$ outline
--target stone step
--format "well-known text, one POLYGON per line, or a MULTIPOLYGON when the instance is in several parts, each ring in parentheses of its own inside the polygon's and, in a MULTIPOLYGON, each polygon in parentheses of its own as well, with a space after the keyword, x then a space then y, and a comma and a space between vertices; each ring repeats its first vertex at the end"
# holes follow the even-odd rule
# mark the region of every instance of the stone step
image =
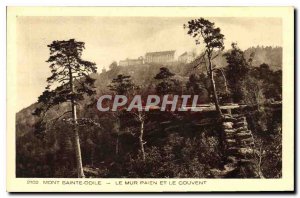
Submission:
POLYGON ((224 177, 226 173, 222 172, 223 171, 215 168, 213 169, 210 170, 210 171, 214 178, 223 178, 224 177))
POLYGON ((231 142, 227 143, 229 142, 226 143, 227 147, 233 147, 237 146, 237 143, 233 142, 231 142))
POLYGON ((252 133, 252 131, 248 129, 247 130, 239 132, 239 133, 243 133, 241 132, 246 133, 252 133))
POLYGON ((229 174, 227 173, 231 172, 237 168, 236 163, 229 163, 225 165, 224 164, 224 169, 223 171, 225 174, 229 174))
POLYGON ((240 146, 245 147, 253 147, 255 145, 254 142, 242 142, 244 143, 240 143, 239 142, 240 146))
POLYGON ((234 123, 234 128, 245 127, 246 127, 249 125, 245 122, 236 122, 238 123, 234 123))
POLYGON ((235 154, 232 155, 236 156, 239 160, 244 159, 253 159, 254 158, 254 154, 253 154, 248 153, 250 154, 244 154, 239 153, 235 154))
POLYGON ((235 136, 236 138, 240 140, 240 139, 249 138, 251 137, 252 139, 252 133, 250 132, 238 132, 240 133, 236 133, 235 136))
POLYGON ((240 159, 239 161, 243 164, 254 163, 255 163, 253 159, 240 159))
POLYGON ((236 114, 231 117, 228 115, 224 116, 222 125, 224 133, 223 137, 223 141, 225 149, 224 154, 226 157, 224 168, 224 170, 219 171, 218 174, 225 177, 233 173, 237 168, 240 165, 249 166, 247 165, 253 166, 255 162, 255 156, 253 147, 254 143, 252 133, 248 128, 247 118, 243 115, 236 114))
POLYGON ((239 153, 238 152, 239 149, 235 146, 231 146, 227 148, 226 153, 228 153, 228 155, 232 155, 234 156, 239 153))
POLYGON ((237 163, 238 161, 238 159, 234 156, 228 156, 227 159, 228 162, 231 163, 229 162, 233 163, 237 163))
POLYGON ((252 155, 254 153, 253 149, 249 148, 240 148, 238 151, 239 154, 247 156, 245 155, 252 155))
POLYGON ((237 118, 245 117, 245 115, 243 114, 233 114, 232 117, 237 118))
POLYGON ((247 122, 246 117, 242 116, 242 117, 235 118, 236 120, 235 121, 236 123, 241 122, 246 122, 246 120, 247 122))
POLYGON ((236 122, 236 119, 232 117, 223 117, 222 121, 225 122, 236 122))
POLYGON ((226 129, 224 130, 225 134, 230 133, 235 133, 237 131, 234 129, 226 129))
POLYGON ((244 143, 240 144, 241 147, 246 148, 253 148, 254 146, 254 144, 250 143, 244 143))
POLYGON ((225 142, 229 143, 233 143, 234 142, 235 144, 236 140, 234 139, 226 139, 225 142))
POLYGON ((235 133, 226 133, 225 135, 225 139, 235 139, 235 133))
POLYGON ((232 129, 233 127, 233 122, 223 122, 222 125, 224 129, 232 129))
POLYGON ((248 138, 240 139, 239 142, 244 143, 253 143, 254 142, 252 137, 248 138))
POLYGON ((224 170, 216 169, 212 169, 210 170, 212 174, 214 177, 215 178, 222 178, 227 177, 225 176, 229 174, 236 169, 236 166, 234 165, 225 165, 224 168, 224 170))
POLYGON ((253 148, 251 148, 247 146, 243 146, 239 144, 239 143, 238 141, 236 146, 231 146, 226 148, 228 149, 226 149, 228 152, 239 153, 243 154, 252 153, 254 152, 253 148))
POLYGON ((244 127, 235 128, 237 132, 241 132, 248 131, 248 129, 245 125, 244 127))

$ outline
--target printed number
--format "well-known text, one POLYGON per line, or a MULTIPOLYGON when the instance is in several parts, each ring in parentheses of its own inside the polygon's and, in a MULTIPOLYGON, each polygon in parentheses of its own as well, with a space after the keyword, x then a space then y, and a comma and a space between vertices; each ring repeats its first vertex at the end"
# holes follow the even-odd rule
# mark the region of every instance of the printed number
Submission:
POLYGON ((38 181, 34 180, 29 180, 28 179, 27 184, 38 184, 38 181))

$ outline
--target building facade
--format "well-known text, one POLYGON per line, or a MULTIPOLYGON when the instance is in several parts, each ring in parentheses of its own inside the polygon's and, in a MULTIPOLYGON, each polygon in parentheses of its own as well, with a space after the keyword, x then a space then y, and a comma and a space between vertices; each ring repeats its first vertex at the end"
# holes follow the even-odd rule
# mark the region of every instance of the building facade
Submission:
POLYGON ((195 58, 195 54, 194 56, 193 53, 189 52, 186 52, 184 53, 178 57, 178 61, 182 63, 188 63, 192 62, 195 58))
POLYGON ((144 64, 144 60, 143 57, 139 57, 138 59, 128 59, 128 58, 125 60, 120 60, 119 62, 119 66, 128 66, 139 65, 144 64))
POLYGON ((173 51, 168 51, 154 52, 150 52, 146 53, 145 58, 145 63, 167 63, 174 62, 175 60, 174 58, 175 54, 175 50, 171 50, 173 51))

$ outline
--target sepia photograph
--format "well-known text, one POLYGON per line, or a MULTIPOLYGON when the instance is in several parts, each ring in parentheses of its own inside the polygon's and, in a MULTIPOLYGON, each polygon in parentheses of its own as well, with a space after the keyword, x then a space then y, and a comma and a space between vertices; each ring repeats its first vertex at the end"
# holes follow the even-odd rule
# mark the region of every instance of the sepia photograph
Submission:
MULTIPOLYGON (((54 179, 64 187, 71 185, 75 188, 78 181, 94 181, 80 185, 103 185, 111 185, 117 183, 140 189, 144 185, 163 185, 156 179, 175 179, 176 185, 188 189, 190 184, 199 190, 210 181, 241 181, 272 182, 288 181, 293 184, 293 144, 294 140, 293 111, 293 78, 294 74, 293 31, 293 7, 265 8, 232 8, 232 15, 229 8, 215 8, 217 12, 210 12, 211 8, 133 8, 140 12, 130 15, 130 8, 101 8, 106 11, 98 15, 86 8, 84 14, 70 15, 71 8, 53 8, 56 14, 43 8, 31 8, 36 14, 26 14, 26 8, 8 8, 13 19, 7 25, 13 24, 11 39, 8 43, 8 79, 8 95, 14 98, 8 107, 12 119, 8 121, 9 144, 11 175, 16 180, 25 179, 26 185, 55 184, 54 179), (285 174, 283 163, 289 163, 289 172, 285 174), (164 9, 168 14, 155 15, 156 11, 164 9), (59 9, 66 10, 66 14, 59 15, 59 9), (289 109, 289 117, 282 119, 289 109), (219 14, 218 9, 228 14, 219 14)), ((72 13, 82 9, 75 7, 72 13)))

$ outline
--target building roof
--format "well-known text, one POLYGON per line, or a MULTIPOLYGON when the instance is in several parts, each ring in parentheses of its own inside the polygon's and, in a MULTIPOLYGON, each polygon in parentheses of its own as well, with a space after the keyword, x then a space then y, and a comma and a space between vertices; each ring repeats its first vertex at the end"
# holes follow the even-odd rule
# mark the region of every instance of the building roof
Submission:
POLYGON ((139 57, 138 59, 130 59, 128 58, 124 60, 119 60, 123 62, 128 61, 138 61, 143 60, 143 57, 139 57))
POLYGON ((180 57, 184 56, 188 54, 189 53, 185 52, 181 55, 180 56, 180 57))
POLYGON ((173 51, 167 51, 153 52, 147 52, 145 56, 154 56, 169 55, 174 55, 175 54, 175 50, 171 50, 173 51))

